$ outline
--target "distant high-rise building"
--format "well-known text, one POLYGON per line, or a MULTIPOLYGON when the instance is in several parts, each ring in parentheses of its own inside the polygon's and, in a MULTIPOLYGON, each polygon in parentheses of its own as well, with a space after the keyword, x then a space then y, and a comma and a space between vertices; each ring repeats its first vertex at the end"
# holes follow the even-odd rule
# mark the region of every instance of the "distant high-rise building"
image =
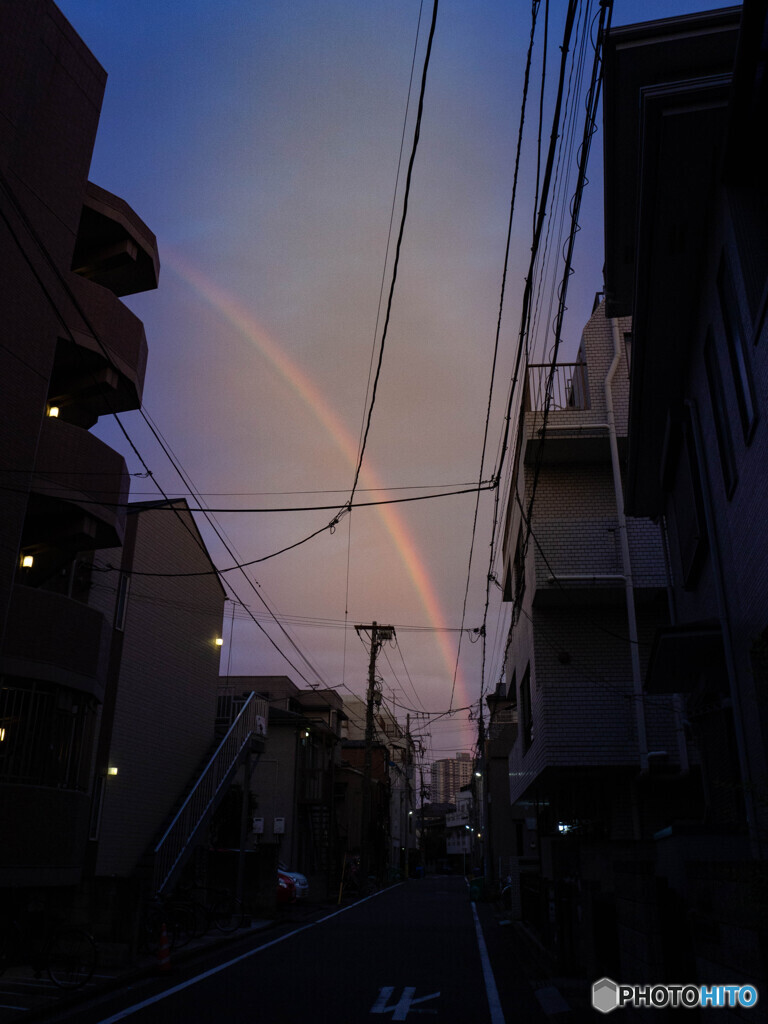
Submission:
POLYGON ((460 752, 452 759, 442 759, 433 763, 431 769, 431 788, 430 797, 432 803, 456 803, 457 795, 461 788, 470 782, 472 774, 472 758, 470 753, 460 752))

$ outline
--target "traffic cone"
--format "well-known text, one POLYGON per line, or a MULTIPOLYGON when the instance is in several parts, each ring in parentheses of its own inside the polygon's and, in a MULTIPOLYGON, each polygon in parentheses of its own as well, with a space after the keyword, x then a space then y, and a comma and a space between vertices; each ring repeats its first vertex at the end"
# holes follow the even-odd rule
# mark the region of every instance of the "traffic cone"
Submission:
POLYGON ((171 967, 170 956, 170 949, 166 925, 163 921, 160 930, 160 936, 157 954, 157 970, 162 973, 170 971, 171 967))

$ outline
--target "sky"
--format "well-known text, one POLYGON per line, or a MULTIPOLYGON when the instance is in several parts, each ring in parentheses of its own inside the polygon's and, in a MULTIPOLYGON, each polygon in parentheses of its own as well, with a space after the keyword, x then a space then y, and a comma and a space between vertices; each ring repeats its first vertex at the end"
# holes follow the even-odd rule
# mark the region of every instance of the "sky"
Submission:
MULTIPOLYGON (((430 761, 474 747, 480 696, 501 682, 508 617, 498 586, 491 583, 485 646, 480 640, 489 570, 500 578, 499 557, 489 564, 495 523, 492 491, 357 508, 326 529, 349 497, 371 396, 369 384, 381 345, 433 4, 419 0, 130 0, 60 0, 59 7, 109 74, 90 179, 125 199, 157 236, 161 267, 158 290, 124 300, 144 321, 150 349, 143 408, 185 475, 183 481, 138 412, 120 417, 142 461, 108 421, 96 430, 126 456, 135 500, 174 496, 194 490, 211 510, 229 551, 203 516, 196 517, 214 562, 220 568, 264 558, 319 531, 315 538, 241 572, 224 572, 234 598, 225 612, 222 675, 286 674, 302 687, 320 685, 363 696, 367 684, 369 639, 353 627, 374 622, 395 627, 396 641, 384 646, 377 662, 385 703, 420 737, 430 761)), ((396 280, 356 501, 417 497, 474 487, 480 477, 532 7, 520 0, 440 0, 396 280)), ((543 50, 543 15, 534 54, 483 478, 493 475, 502 432, 531 245, 536 175, 536 133, 543 50)), ((601 131, 597 127, 584 194, 560 360, 572 359, 602 280, 601 131)), ((615 0, 613 22, 618 25, 707 8, 692 0, 615 0)), ((549 136, 566 0, 552 0, 544 107, 544 142, 549 136)), ((551 284, 543 289, 533 361, 544 362, 554 340, 544 327, 553 317, 551 284)), ((562 157, 562 205, 575 186, 575 148, 562 157)), ((554 241, 547 275, 556 283, 561 270, 554 241)), ((582 17, 590 25, 598 7, 592 0, 582 17)))

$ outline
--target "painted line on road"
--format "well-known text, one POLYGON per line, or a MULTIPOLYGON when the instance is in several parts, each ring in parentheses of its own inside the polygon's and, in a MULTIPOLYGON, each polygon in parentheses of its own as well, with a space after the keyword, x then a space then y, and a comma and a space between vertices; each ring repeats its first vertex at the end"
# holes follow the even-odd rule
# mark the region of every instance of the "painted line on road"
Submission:
POLYGON ((471 903, 476 929, 477 937, 490 1013, 491 1024, 505 1024, 505 1019, 486 946, 477 910, 476 903, 471 903))
MULTIPOLYGON (((317 925, 325 922, 381 894, 385 890, 381 890, 338 910, 333 912, 317 920, 296 929, 246 952, 236 957, 142 1001, 124 1009, 113 1015, 99 1022, 99 1024, 114 1024, 149 1006, 190 987, 229 968, 251 957, 260 952, 276 945, 317 925)), ((387 892, 398 885, 388 887, 387 892)), ((502 1019, 498 1024, 504 1024, 502 1019)))

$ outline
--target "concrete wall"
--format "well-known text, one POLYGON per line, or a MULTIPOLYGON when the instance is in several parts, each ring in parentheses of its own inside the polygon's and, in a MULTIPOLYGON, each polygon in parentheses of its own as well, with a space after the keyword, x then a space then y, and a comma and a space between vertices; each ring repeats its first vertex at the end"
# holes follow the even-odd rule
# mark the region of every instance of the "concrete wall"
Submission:
MULTIPOLYGON (((129 876, 193 778, 213 745, 220 654, 215 642, 222 625, 224 594, 216 575, 174 578, 135 575, 131 578, 109 762, 119 774, 107 777, 99 839, 97 874, 129 876)), ((136 532, 134 572, 181 573, 212 569, 188 510, 147 509, 131 516, 136 532)))

